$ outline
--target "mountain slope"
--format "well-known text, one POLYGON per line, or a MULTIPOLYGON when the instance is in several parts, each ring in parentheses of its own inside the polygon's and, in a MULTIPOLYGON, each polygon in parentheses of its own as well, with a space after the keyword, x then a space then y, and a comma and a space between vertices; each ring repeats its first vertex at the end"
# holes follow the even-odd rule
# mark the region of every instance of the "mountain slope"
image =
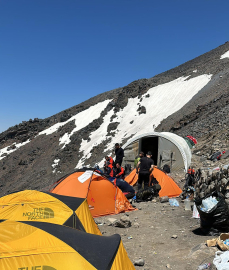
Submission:
MULTIPOLYGON (((93 165, 101 161, 106 154, 111 154, 115 142, 124 143, 135 135, 156 130, 172 131, 184 136, 190 134, 200 137, 206 135, 208 128, 204 127, 205 119, 212 115, 209 126, 215 125, 223 115, 225 116, 228 111, 228 100, 229 42, 221 46, 180 66, 149 79, 143 79, 135 81, 124 87, 103 93, 69 109, 43 120, 39 119, 29 120, 7 130, 0 134, 0 163, 1 195, 20 189, 30 188, 39 189, 49 185, 66 173, 84 165, 93 165)), ((223 125, 228 126, 226 119, 223 125)))

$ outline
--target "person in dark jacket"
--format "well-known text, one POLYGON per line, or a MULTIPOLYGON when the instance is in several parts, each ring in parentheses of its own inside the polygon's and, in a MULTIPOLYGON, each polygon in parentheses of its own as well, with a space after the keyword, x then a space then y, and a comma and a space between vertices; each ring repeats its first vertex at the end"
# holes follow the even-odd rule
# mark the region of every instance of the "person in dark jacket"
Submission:
POLYGON ((124 174, 125 172, 123 167, 121 167, 119 163, 116 163, 116 173, 115 177, 118 178, 123 178, 124 180, 124 174))
POLYGON ((115 179, 111 181, 111 182, 119 188, 125 195, 127 199, 130 199, 134 197, 135 196, 135 192, 134 188, 130 185, 124 180, 120 178, 115 178, 115 179))
POLYGON ((117 142, 115 145, 115 154, 116 158, 114 163, 114 167, 116 168, 116 164, 119 163, 120 165, 121 166, 124 155, 124 151, 117 142))
POLYGON ((144 188, 148 187, 149 185, 150 175, 154 167, 154 161, 150 158, 152 157, 152 153, 149 151, 146 155, 146 157, 142 157, 139 161, 136 170, 136 172, 139 173, 138 180, 138 189, 139 191, 142 187, 143 182, 144 184, 144 188))

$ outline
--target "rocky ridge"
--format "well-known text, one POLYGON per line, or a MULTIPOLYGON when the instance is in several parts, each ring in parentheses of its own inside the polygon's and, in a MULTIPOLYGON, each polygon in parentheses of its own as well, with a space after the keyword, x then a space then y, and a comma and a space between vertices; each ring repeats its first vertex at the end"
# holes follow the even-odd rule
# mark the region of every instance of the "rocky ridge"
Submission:
MULTIPOLYGON (((137 114, 146 114, 148 113, 145 107, 141 105, 142 97, 150 88, 170 82, 182 76, 187 77, 187 80, 194 78, 203 74, 212 74, 212 78, 210 82, 181 109, 164 120, 161 123, 156 129, 158 131, 167 131, 174 132, 182 136, 190 134, 196 137, 200 141, 206 141, 207 148, 204 150, 208 151, 211 147, 209 142, 218 138, 227 140, 228 136, 228 120, 227 116, 229 107, 228 103, 229 67, 229 58, 220 59, 221 55, 229 50, 229 44, 228 42, 215 49, 173 69, 160 74, 148 79, 141 79, 133 82, 126 86, 103 93, 71 108, 65 110, 57 114, 45 119, 31 119, 8 129, 0 134, 0 149, 7 148, 8 151, 15 150, 16 144, 30 142, 8 155, 4 154, 0 155, 0 179, 1 195, 21 189, 29 188, 38 189, 43 189, 65 174, 73 170, 82 156, 80 151, 80 147, 82 140, 90 141, 89 135, 96 130, 102 125, 104 117, 113 109, 113 114, 110 120, 114 119, 107 127, 107 131, 109 135, 114 136, 118 123, 115 119, 117 113, 127 106, 128 99, 133 98, 139 98, 139 106, 137 110, 137 114), (72 121, 60 127, 57 132, 47 135, 36 136, 41 132, 57 123, 63 123, 68 120, 73 116, 107 99, 111 100, 99 117, 81 129, 74 133, 71 137, 71 142, 63 148, 59 145, 59 140, 64 134, 69 133, 75 128, 75 123, 72 121), (61 160, 54 167, 53 160, 61 160)), ((110 152, 110 149, 103 153, 104 149, 109 142, 109 138, 98 145, 95 145, 91 151, 91 156, 85 162, 92 165, 102 159, 105 154, 110 152)), ((125 143, 131 136, 127 135, 121 143, 125 143)))

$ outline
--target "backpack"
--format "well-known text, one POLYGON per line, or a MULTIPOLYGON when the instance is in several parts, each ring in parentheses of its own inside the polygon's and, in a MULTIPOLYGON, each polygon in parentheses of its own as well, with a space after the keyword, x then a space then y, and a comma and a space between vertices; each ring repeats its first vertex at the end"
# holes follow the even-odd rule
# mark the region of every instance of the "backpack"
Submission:
POLYGON ((213 154, 210 158, 211 161, 213 161, 217 159, 217 158, 221 153, 222 152, 217 152, 213 154))
POLYGON ((125 175, 126 175, 130 174, 131 170, 131 164, 126 164, 125 167, 124 171, 125 169, 125 175))
POLYGON ((153 197, 155 192, 154 191, 152 187, 148 187, 144 189, 141 189, 137 192, 136 197, 136 202, 148 201, 152 200, 153 197))

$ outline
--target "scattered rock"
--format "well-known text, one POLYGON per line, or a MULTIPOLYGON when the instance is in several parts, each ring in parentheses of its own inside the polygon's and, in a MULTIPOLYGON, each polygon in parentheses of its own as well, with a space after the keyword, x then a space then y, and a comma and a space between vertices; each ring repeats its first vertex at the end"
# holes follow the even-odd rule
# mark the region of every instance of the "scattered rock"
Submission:
POLYGON ((104 224, 104 220, 101 218, 98 218, 94 219, 96 224, 104 224))
POLYGON ((139 266, 144 266, 145 262, 144 259, 139 259, 134 261, 134 265, 139 266))
POLYGON ((109 226, 114 226, 118 220, 114 218, 109 218, 107 219, 108 225, 109 226))
POLYGON ((123 228, 127 228, 131 226, 131 222, 129 217, 125 215, 121 217, 120 220, 115 219, 117 220, 111 219, 114 220, 111 225, 117 227, 123 228))
POLYGON ((160 200, 161 203, 169 202, 169 197, 167 196, 163 196, 165 197, 161 197, 160 200))
POLYGON ((139 228, 140 224, 139 226, 139 223, 135 222, 133 223, 133 227, 138 228, 139 228))

